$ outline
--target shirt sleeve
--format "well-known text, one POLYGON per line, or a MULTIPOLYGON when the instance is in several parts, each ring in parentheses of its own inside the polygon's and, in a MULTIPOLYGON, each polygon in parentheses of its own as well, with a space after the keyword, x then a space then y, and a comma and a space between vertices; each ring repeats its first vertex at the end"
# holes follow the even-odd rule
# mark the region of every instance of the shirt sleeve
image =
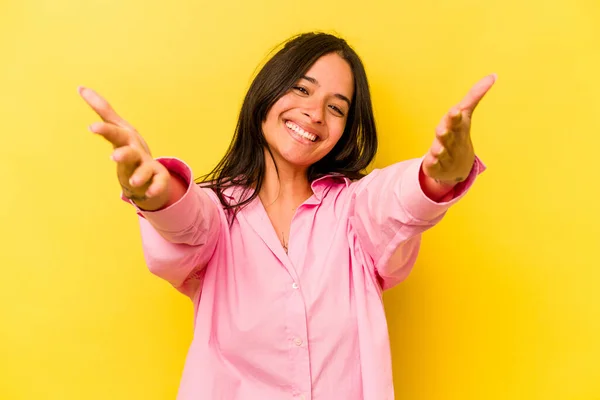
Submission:
POLYGON ((477 176, 485 170, 485 166, 477 156, 471 171, 467 179, 455 186, 453 196, 446 201, 436 202, 425 195, 419 181, 419 175, 424 157, 398 163, 382 169, 375 170, 364 178, 352 184, 354 188, 351 223, 355 226, 360 244, 373 260, 375 272, 384 290, 393 287, 407 277, 416 261, 423 232, 434 226, 440 221, 451 206, 463 198, 473 184, 477 176))
POLYGON ((180 200, 166 208, 156 211, 146 211, 139 208, 131 201, 122 195, 123 200, 133 205, 137 212, 139 218, 144 256, 150 272, 164 279, 169 282, 180 291, 190 296, 198 289, 199 278, 215 250, 221 229, 221 209, 218 204, 218 199, 214 193, 208 189, 201 188, 193 182, 191 168, 181 160, 174 158, 158 158, 157 161, 161 162, 171 173, 179 175, 187 184, 187 190, 180 200), (189 278, 198 278, 194 280, 189 278))

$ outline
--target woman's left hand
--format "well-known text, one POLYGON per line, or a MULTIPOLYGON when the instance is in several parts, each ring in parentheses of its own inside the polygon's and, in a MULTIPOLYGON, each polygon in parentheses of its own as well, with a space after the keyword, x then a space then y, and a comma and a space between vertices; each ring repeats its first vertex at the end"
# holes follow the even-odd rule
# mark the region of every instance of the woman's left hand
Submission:
POLYGON ((495 82, 497 77, 493 74, 485 77, 475 84, 461 102, 450 110, 442 119, 435 131, 436 135, 433 143, 422 164, 422 168, 424 175, 445 186, 452 187, 467 178, 473 166, 475 154, 470 134, 471 121, 474 110, 480 101, 489 90, 495 82))

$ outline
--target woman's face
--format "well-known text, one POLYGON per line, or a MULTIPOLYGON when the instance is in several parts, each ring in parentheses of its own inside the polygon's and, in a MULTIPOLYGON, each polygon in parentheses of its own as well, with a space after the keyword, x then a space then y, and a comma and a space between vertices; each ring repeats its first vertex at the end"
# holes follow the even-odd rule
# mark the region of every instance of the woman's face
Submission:
POLYGON ((279 169, 286 164, 292 167, 305 169, 320 160, 332 149, 342 136, 346 123, 354 88, 353 74, 348 63, 336 53, 331 53, 318 59, 308 71, 305 76, 298 81, 290 91, 277 100, 268 113, 262 127, 264 135, 279 169))

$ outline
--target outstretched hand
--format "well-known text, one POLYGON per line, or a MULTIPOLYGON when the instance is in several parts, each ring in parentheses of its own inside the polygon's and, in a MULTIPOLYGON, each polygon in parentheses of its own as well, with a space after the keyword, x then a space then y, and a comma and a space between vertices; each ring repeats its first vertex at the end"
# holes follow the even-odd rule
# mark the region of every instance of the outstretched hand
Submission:
POLYGON ((435 139, 422 164, 423 173, 437 182, 444 185, 453 186, 457 183, 466 180, 472 168, 475 158, 475 153, 470 134, 472 116, 476 107, 495 82, 497 77, 493 74, 485 77, 475 84, 461 102, 452 108, 441 120, 435 131, 435 139))
POLYGON ((135 128, 117 114, 107 101, 94 91, 88 88, 78 87, 79 93, 84 100, 97 114, 103 122, 96 122, 89 126, 89 130, 101 136, 113 145, 114 150, 111 157, 117 164, 117 176, 124 195, 148 210, 162 208, 169 200, 169 187, 170 175, 167 169, 160 163, 152 158, 149 147, 135 128))

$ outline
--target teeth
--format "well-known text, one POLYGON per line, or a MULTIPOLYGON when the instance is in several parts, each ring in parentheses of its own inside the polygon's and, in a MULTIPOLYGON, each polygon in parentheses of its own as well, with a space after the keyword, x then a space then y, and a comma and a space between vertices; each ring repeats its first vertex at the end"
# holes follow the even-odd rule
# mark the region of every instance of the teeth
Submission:
POLYGON ((295 132, 299 135, 311 141, 316 141, 317 137, 317 136, 312 134, 305 131, 297 125, 291 122, 292 121, 286 121, 286 126, 295 132))

